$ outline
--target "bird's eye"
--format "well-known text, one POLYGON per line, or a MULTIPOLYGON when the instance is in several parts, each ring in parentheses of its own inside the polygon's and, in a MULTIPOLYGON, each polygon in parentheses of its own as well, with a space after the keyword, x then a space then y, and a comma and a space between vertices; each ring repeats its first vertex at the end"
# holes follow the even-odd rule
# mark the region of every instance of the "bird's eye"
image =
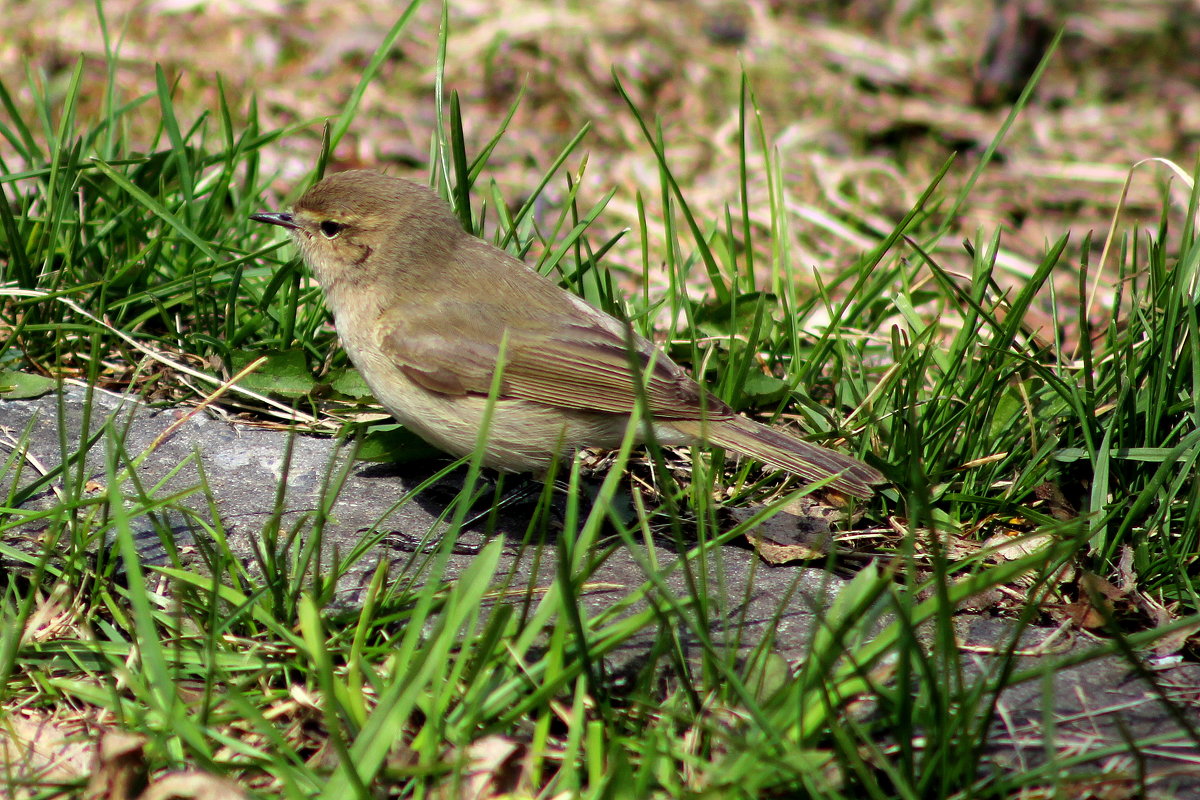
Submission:
POLYGON ((326 238, 331 239, 335 238, 343 231, 346 226, 344 224, 336 222, 332 220, 324 220, 319 226, 322 233, 326 238))

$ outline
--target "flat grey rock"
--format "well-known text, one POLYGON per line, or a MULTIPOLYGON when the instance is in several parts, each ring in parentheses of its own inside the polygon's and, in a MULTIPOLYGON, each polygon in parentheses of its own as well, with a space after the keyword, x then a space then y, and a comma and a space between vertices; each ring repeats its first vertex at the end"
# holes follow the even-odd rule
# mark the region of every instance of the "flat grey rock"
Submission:
MULTIPOLYGON (((69 464, 46 485, 29 490, 40 476, 26 467, 16 482, 15 504, 26 510, 50 509, 61 502, 58 495, 102 498, 111 476, 136 460, 136 477, 120 486, 123 497, 177 497, 163 513, 137 517, 134 527, 144 565, 165 565, 172 542, 187 549, 204 536, 214 507, 230 550, 253 572, 256 561, 275 539, 278 559, 319 535, 322 568, 337 562, 342 570, 331 606, 353 610, 382 559, 407 581, 454 580, 474 561, 474 550, 499 535, 506 543, 497 573, 513 586, 539 592, 559 578, 553 530, 546 548, 527 536, 529 506, 499 514, 493 531, 474 524, 459 539, 467 551, 451 554, 441 575, 418 574, 432 559, 415 546, 423 540, 437 543, 447 509, 461 487, 452 476, 415 498, 409 493, 445 463, 398 468, 366 462, 347 464, 349 449, 332 439, 227 422, 205 413, 195 414, 138 462, 143 453, 190 409, 155 410, 129 398, 95 391, 85 417, 86 390, 72 387, 63 393, 28 401, 0 401, 0 425, 25 442, 23 452, 48 472, 61 466, 65 441, 69 464), (345 479, 332 502, 327 489, 344 470, 345 479), (71 457, 87 437, 98 437, 78 458, 71 457)), ((828 605, 844 580, 817 569, 766 567, 745 547, 717 547, 705 559, 706 578, 722 618, 706 620, 720 646, 746 652, 770 634, 776 650, 787 658, 800 658, 816 611, 828 605)), ((585 619, 601 614, 648 582, 644 565, 652 553, 605 545, 606 558, 580 580, 585 619)), ((651 631, 626 643, 611 656, 615 670, 636 662, 655 637, 651 631)), ((22 539, 27 553, 37 553, 45 519, 15 528, 10 539, 22 539)), ((673 570, 662 582, 679 599, 691 597, 682 568, 673 570)), ((660 569, 679 561, 679 554, 667 544, 655 543, 651 559, 660 569)), ((0 477, 0 488, 14 492, 12 470, 0 477)), ((675 632, 686 645, 699 645, 688 631, 675 632)), ((640 601, 627 614, 646 607, 640 601)))

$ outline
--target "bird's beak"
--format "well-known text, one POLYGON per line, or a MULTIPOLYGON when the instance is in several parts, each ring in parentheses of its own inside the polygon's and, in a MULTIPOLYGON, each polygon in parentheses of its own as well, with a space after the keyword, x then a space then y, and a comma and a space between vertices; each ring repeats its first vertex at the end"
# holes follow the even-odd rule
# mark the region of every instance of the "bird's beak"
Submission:
POLYGON ((285 212, 261 212, 250 215, 251 220, 280 226, 292 230, 299 229, 299 225, 294 221, 292 214, 285 212))

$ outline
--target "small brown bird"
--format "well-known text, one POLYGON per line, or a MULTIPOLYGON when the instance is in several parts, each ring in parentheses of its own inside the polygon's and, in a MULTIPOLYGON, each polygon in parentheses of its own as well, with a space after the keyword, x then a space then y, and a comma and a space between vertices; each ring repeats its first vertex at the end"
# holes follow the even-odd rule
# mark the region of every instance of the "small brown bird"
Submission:
POLYGON ((286 228, 323 290, 344 348, 378 399, 401 423, 447 453, 462 456, 475 451, 502 348, 505 360, 482 463, 498 470, 545 475, 552 465, 583 447, 618 448, 640 396, 636 383, 641 381, 656 440, 665 445, 715 444, 812 481, 833 476, 828 486, 864 499, 885 479, 879 471, 853 458, 805 442, 741 416, 702 388, 648 340, 631 332, 625 324, 565 290, 512 256, 466 232, 446 202, 422 185, 370 171, 348 171, 329 176, 304 193, 291 212, 259 213, 250 218, 286 228), (642 374, 631 369, 631 347, 642 374))

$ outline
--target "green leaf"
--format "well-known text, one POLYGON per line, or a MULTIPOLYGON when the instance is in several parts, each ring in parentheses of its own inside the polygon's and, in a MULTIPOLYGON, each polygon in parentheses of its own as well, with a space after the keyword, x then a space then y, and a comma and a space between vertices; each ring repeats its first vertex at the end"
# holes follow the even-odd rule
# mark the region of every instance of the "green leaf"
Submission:
POLYGON ((740 390, 742 395, 751 406, 767 406, 775 404, 783 400, 790 390, 788 383, 776 377, 760 372, 750 372, 740 390))
POLYGON ((305 397, 312 393, 317 384, 310 371, 304 351, 298 350, 286 350, 269 352, 239 352, 234 354, 231 360, 231 370, 235 373, 256 359, 266 356, 267 361, 238 382, 240 386, 262 393, 285 397, 305 397))
POLYGON ((994 438, 1001 436, 1019 422, 1021 416, 1025 410, 1025 402, 1013 386, 1004 387, 1002 392, 997 398, 989 433, 994 438))
POLYGON ((382 423, 369 426, 362 435, 357 454, 358 459, 369 461, 404 463, 436 457, 441 452, 425 442, 416 434, 397 423, 382 423))
POLYGON ((718 301, 704 304, 697 309, 695 320, 698 327, 708 336, 725 336, 747 332, 753 325, 760 306, 762 307, 763 329, 759 335, 764 339, 769 339, 777 311, 780 307, 778 299, 774 294, 759 292, 749 292, 724 302, 718 301))
POLYGON ((30 399, 42 396, 55 390, 58 385, 58 380, 39 375, 9 370, 0 370, 0 394, 4 395, 6 399, 30 399))
POLYGON ((331 371, 332 377, 330 381, 331 388, 339 394, 355 399, 360 399, 372 397, 373 393, 357 369, 349 367, 331 371))

